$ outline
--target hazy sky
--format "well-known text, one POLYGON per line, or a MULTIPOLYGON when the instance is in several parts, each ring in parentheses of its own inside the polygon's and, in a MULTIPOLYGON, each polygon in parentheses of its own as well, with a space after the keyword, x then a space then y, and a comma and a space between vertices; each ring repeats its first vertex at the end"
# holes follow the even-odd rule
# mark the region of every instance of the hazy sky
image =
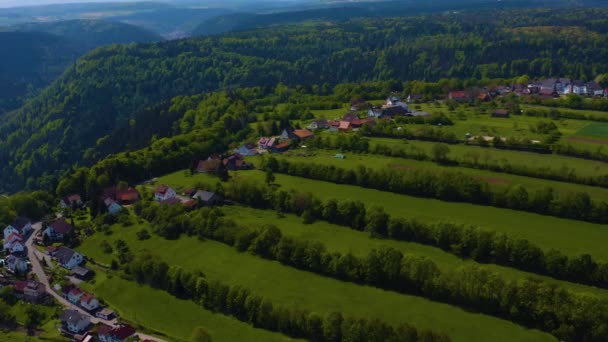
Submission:
MULTIPOLYGON (((42 5, 62 3, 71 3, 94 2, 130 2, 143 1, 141 0, 0 0, 0 7, 12 7, 23 6, 42 5)), ((159 2, 171 2, 166 0, 162 0, 159 2)))

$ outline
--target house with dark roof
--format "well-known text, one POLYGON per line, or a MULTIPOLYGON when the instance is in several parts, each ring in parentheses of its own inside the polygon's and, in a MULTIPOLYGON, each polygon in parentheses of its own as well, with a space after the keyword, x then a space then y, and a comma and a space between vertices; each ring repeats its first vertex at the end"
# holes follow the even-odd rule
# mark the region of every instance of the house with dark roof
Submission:
POLYGON ((84 261, 84 257, 79 253, 69 248, 61 246, 53 253, 52 257, 57 260, 58 264, 63 267, 70 270, 79 265, 84 261))
POLYGON ((200 204, 210 206, 216 205, 221 203, 222 200, 220 196, 213 192, 203 191, 204 190, 200 190, 196 192, 196 194, 192 198, 198 200, 200 204))
POLYGON ((90 319, 88 315, 82 314, 76 310, 72 309, 68 309, 62 314, 60 319, 63 326, 66 330, 72 333, 77 334, 85 332, 90 325, 90 319))
POLYGON ((23 290, 24 294, 24 299, 29 302, 34 303, 39 303, 43 301, 47 296, 46 287, 43 283, 38 282, 34 280, 29 280, 23 290))
POLYGON ((492 117, 501 118, 507 118, 509 117, 509 113, 508 110, 504 109, 497 109, 499 110, 495 110, 492 114, 492 117))
POLYGON ((92 272, 88 269, 84 267, 80 266, 75 266, 72 270, 72 275, 77 278, 81 280, 86 280, 91 276, 92 272))
POLYGON ((99 341, 104 342, 125 342, 136 334, 136 330, 131 326, 127 324, 122 324, 118 326, 114 327, 109 326, 104 324, 100 324, 97 328, 97 333, 99 341))
POLYGON ((22 274, 27 272, 29 267, 26 260, 24 258, 13 255, 9 255, 4 261, 5 261, 5 266, 8 271, 12 273, 18 274, 22 274))
POLYGON ((64 237, 73 233, 73 227, 68 223, 67 223, 63 217, 62 217, 49 224, 48 227, 44 230, 43 234, 47 236, 51 241, 63 241, 64 237))
POLYGON ((30 218, 24 217, 25 216, 21 216, 16 219, 4 229, 4 239, 7 239, 7 237, 14 233, 16 233, 22 236, 27 236, 33 229, 30 218))
POLYGON ((83 202, 80 195, 78 194, 72 194, 65 197, 60 200, 60 207, 65 209, 70 208, 74 209, 82 207, 83 203, 83 202))
POLYGON ((223 163, 226 169, 230 171, 235 171, 239 170, 252 169, 253 167, 254 166, 249 163, 245 162, 242 155, 235 153, 235 154, 223 159, 223 163))
POLYGON ((342 121, 351 122, 360 118, 358 116, 356 113, 348 113, 340 120, 342 121))
POLYGON ((165 201, 172 198, 175 198, 177 194, 176 194, 175 190, 168 186, 163 184, 164 185, 160 185, 156 188, 154 196, 156 200, 160 202, 165 201))
POLYGON ((213 173, 217 172, 222 162, 221 159, 208 159, 206 160, 200 160, 198 164, 196 170, 199 173, 213 173))
POLYGON ((387 118, 393 118, 397 116, 407 116, 410 112, 408 109, 402 106, 394 106, 390 107, 386 107, 382 109, 382 112, 380 117, 387 118))

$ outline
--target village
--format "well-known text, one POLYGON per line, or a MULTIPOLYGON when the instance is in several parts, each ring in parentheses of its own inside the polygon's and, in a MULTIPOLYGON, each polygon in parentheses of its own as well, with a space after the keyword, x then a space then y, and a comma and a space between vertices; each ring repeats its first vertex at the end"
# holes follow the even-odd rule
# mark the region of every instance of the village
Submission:
MULTIPOLYGON (((131 325, 120 321, 116 314, 91 293, 85 291, 78 285, 93 278, 93 271, 87 267, 87 257, 68 247, 77 237, 75 227, 63 213, 84 209, 84 203, 79 194, 73 194, 60 199, 57 217, 50 221, 33 223, 27 217, 19 217, 5 228, 3 232, 4 241, 3 248, 6 255, 2 262, 5 271, 0 277, 0 288, 11 287, 15 296, 20 300, 32 304, 52 306, 58 303, 65 309, 59 319, 61 323, 58 327, 62 335, 76 341, 91 341, 116 342, 137 340, 142 341, 162 341, 136 331, 131 325)), ((111 188, 104 195, 104 200, 111 215, 118 213, 122 206, 135 203, 139 197, 137 190, 130 188, 122 190, 111 188)))

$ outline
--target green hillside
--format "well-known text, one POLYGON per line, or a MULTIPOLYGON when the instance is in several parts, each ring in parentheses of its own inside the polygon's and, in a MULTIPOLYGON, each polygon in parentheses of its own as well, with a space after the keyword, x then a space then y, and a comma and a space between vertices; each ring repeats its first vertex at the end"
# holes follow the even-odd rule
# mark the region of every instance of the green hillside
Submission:
POLYGON ((439 79, 446 76, 458 78, 487 78, 550 75, 555 69, 574 77, 593 78, 597 72, 605 72, 608 50, 601 48, 607 38, 603 35, 592 35, 565 39, 541 32, 531 36, 515 37, 505 31, 505 27, 529 25, 542 14, 546 23, 590 26, 593 20, 605 17, 604 10, 576 10, 580 17, 572 20, 571 11, 554 10, 548 13, 544 11, 501 11, 474 17, 468 12, 460 14, 440 14, 417 18, 359 19, 338 23, 327 22, 296 26, 276 27, 248 32, 151 44, 106 47, 92 52, 70 67, 63 76, 37 97, 6 118, 0 126, 0 160, 3 166, 0 170, 0 180, 5 191, 28 187, 47 186, 52 178, 75 163, 87 163, 128 146, 145 146, 150 138, 171 126, 150 125, 137 131, 137 144, 129 144, 120 139, 112 139, 109 147, 107 141, 115 132, 132 127, 134 118, 148 110, 145 120, 155 121, 168 107, 160 105, 179 95, 186 95, 226 88, 254 86, 274 86, 278 84, 317 86, 310 89, 320 94, 329 93, 331 86, 338 83, 371 80, 439 79), (492 18, 510 17, 509 23, 492 18), (96 150, 97 143, 104 143, 104 150, 96 150), (561 51, 559 57, 552 51, 561 51))
POLYGON ((147 42, 162 40, 159 35, 132 25, 94 20, 72 20, 65 21, 42 23, 32 23, 0 28, 0 43, 1 48, 0 56, 3 62, 0 66, 0 115, 11 110, 18 108, 29 98, 34 97, 40 90, 54 81, 71 65, 81 56, 96 47, 118 43, 147 42))

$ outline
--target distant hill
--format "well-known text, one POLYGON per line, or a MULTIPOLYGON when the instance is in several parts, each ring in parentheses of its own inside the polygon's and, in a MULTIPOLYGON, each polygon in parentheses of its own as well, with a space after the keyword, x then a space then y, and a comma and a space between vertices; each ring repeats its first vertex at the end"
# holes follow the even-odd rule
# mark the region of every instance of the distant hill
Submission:
POLYGON ((325 0, 316 4, 317 8, 307 8, 312 3, 306 3, 280 10, 276 10, 272 13, 244 12, 221 15, 204 21, 192 31, 192 35, 206 35, 260 28, 275 25, 301 22, 311 20, 323 20, 338 21, 356 18, 368 17, 389 17, 406 16, 453 11, 548 7, 580 7, 585 6, 604 7, 608 6, 608 2, 604 0, 505 0, 499 1, 477 0, 464 0, 460 1, 446 0, 438 0, 420 1, 416 0, 378 1, 368 0, 364 1, 348 0, 325 0))
POLYGON ((0 99, 0 114, 17 108, 22 105, 25 99, 34 95, 61 75, 67 67, 87 52, 97 47, 117 43, 148 42, 162 40, 159 35, 132 25, 94 20, 72 20, 61 22, 24 24, 0 29, 0 99))
POLYGON ((371 16, 374 14, 365 8, 349 7, 339 8, 327 8, 288 12, 280 12, 269 14, 237 13, 226 15, 218 16, 205 21, 192 31, 192 35, 208 35, 241 30, 257 28, 274 25, 298 22, 309 20, 330 20, 334 21, 345 20, 358 17, 371 16))
POLYGON ((66 66, 74 62, 83 52, 71 41, 63 37, 41 32, 0 32, 0 69, 0 116, 3 111, 19 107, 26 96, 31 95, 38 89, 52 82, 56 77, 62 73, 66 66))
POLYGON ((123 23, 98 20, 68 20, 64 21, 41 23, 30 23, 13 26, 10 29, 14 31, 25 32, 44 32, 60 36, 79 43, 79 48, 89 50, 96 47, 118 43, 119 44, 137 42, 135 43, 158 41, 163 39, 158 34, 137 26, 123 23))

